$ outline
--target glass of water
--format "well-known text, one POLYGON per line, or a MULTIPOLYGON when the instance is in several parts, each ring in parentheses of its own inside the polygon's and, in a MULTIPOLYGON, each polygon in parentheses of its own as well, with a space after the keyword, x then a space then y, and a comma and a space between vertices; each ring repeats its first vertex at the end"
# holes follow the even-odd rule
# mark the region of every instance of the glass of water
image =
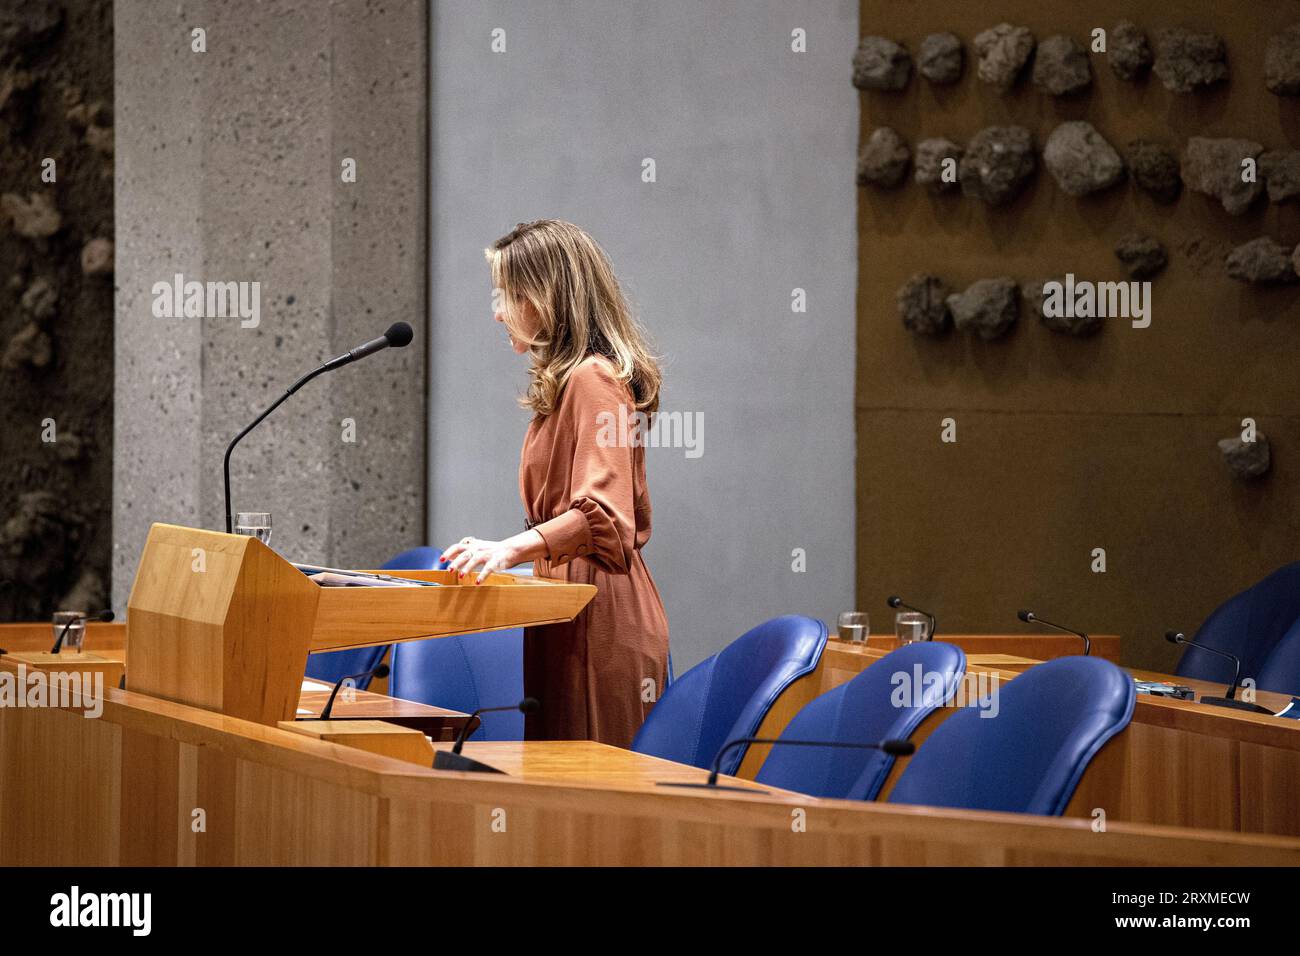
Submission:
POLYGON ((272 517, 270 513, 258 512, 241 512, 236 514, 234 525, 234 533, 242 535, 256 537, 264 544, 269 544, 272 528, 272 517))
POLYGON ((838 638, 845 641, 864 643, 868 640, 870 631, 868 614, 866 612, 851 611, 838 614, 838 638))
POLYGON ((926 641, 929 637, 929 619, 927 615, 913 611, 900 611, 895 616, 895 633, 900 646, 911 643, 926 641))
POLYGON ((62 636, 61 652, 80 654, 83 648, 85 632, 85 613, 78 611, 58 611, 53 614, 53 634, 56 641, 62 636))

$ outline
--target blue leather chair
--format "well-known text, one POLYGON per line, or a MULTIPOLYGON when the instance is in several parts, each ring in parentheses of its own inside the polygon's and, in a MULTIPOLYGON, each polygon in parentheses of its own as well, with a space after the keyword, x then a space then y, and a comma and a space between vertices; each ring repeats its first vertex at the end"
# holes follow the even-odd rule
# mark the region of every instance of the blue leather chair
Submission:
MULTIPOLYGON (((1241 673, 1243 677, 1259 675, 1267 658, 1281 639, 1300 618, 1300 561, 1282 567, 1251 587, 1224 602, 1203 623, 1193 640, 1236 655, 1242 662, 1241 673)), ((1232 679, 1233 665, 1228 659, 1188 646, 1176 667, 1177 675, 1224 683, 1232 679)))
MULTIPOLYGON (((793 681, 815 670, 827 641, 827 625, 812 618, 791 615, 775 618, 750 630, 720 652, 680 675, 666 688, 632 743, 631 750, 703 768, 710 767, 721 746, 730 739, 755 735, 772 704, 793 681)), ((746 747, 733 748, 721 764, 721 772, 732 775, 742 760, 746 747)))
MULTIPOLYGON (((864 743, 909 738, 927 715, 952 700, 966 669, 966 656, 960 648, 939 642, 904 645, 873 664, 853 679, 805 705, 781 734, 781 739, 864 743), (900 690, 912 690, 896 703, 900 690)), ((758 783, 820 797, 874 801, 896 759, 877 750, 788 746, 774 746, 755 779, 758 783)))
MULTIPOLYGON (((306 676, 336 684, 345 677, 372 669, 381 662, 390 645, 382 646, 309 654, 306 670, 306 676)), ((441 551, 425 545, 404 551, 383 565, 381 570, 427 570, 440 567, 441 551)), ((357 683, 358 688, 365 689, 371 683, 369 677, 357 683)))
MULTIPOLYGON (((1300 696, 1300 621, 1297 621, 1277 643, 1262 665, 1258 674, 1255 678, 1257 689, 1300 696)), ((1243 666, 1243 678, 1252 675, 1246 674, 1243 666)))
POLYGON ((964 707, 940 724, 909 760, 887 802, 980 810, 1019 812, 1053 816, 1062 814, 1090 760, 1110 738, 1127 726, 1133 714, 1136 696, 1133 679, 1124 671, 1101 658, 1072 656, 1041 663, 999 687, 997 716, 982 718, 980 708, 964 707))
MULTIPOLYGON (((524 696, 523 677, 522 629, 515 629, 399 643, 393 649, 390 689, 392 696, 469 713, 480 707, 510 705, 524 696)), ((522 740, 524 732, 524 715, 517 711, 481 715, 482 725, 472 736, 474 740, 522 740)))

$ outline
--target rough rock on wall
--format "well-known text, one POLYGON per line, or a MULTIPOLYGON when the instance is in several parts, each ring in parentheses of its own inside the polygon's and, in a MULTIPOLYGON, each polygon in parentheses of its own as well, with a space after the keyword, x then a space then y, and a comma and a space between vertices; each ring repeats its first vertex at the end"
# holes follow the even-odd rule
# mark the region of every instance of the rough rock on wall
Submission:
POLYGON ((1035 40, 1031 31, 1024 27, 1001 23, 976 35, 973 42, 977 58, 977 75, 980 80, 1004 92, 1011 88, 1033 52, 1035 40))
POLYGON ((912 276, 898 291, 896 297, 898 311, 904 327, 910 331, 927 335, 940 335, 952 326, 952 318, 946 301, 952 290, 940 277, 931 274, 919 273, 912 276))
POLYGON ((109 0, 0 0, 0 387, 6 399, 6 427, 0 430, 0 620, 42 619, 70 601, 90 611, 106 604, 110 562, 113 330, 112 8, 109 0), (54 158, 54 182, 42 180, 42 159, 54 158))
POLYGON ((902 183, 910 166, 911 154, 907 142, 891 127, 880 127, 873 131, 860 150, 857 164, 856 183, 861 186, 869 184, 884 188, 894 188, 902 183))
POLYGON ((1111 31, 1108 52, 1108 62, 1115 75, 1124 81, 1136 81, 1153 63, 1153 56, 1146 34, 1131 21, 1120 20, 1111 31))
POLYGON ((1023 126, 1004 127, 987 127, 976 134, 969 142, 959 164, 959 180, 964 197, 981 199, 992 205, 1000 205, 1011 201, 1022 191, 1032 177, 1036 168, 1033 134, 1023 126))
POLYGON ((1137 233, 1132 233, 1121 237, 1114 247, 1115 253, 1130 279, 1141 280, 1149 278, 1164 270, 1168 262, 1167 248, 1157 238, 1137 233))
POLYGON ((923 185, 936 192, 945 191, 958 188, 957 174, 964 151, 961 146, 945 138, 939 137, 923 140, 917 144, 914 179, 918 184, 923 185), (945 161, 952 160, 953 175, 946 180, 944 176, 945 161))
POLYGON ((1043 40, 1037 48, 1032 73, 1033 84, 1042 92, 1055 96, 1072 95, 1088 88, 1093 81, 1087 51, 1074 38, 1064 35, 1054 35, 1043 40))
POLYGON ((1082 196, 1107 188, 1122 179, 1125 173, 1125 165, 1118 153, 1093 126, 1085 121, 1070 121, 1058 125, 1049 136, 1044 149, 1044 163, 1062 190, 1072 196, 1082 196))
POLYGON ((1297 282, 1298 277, 1291 261, 1291 249, 1269 237, 1261 237, 1236 247, 1225 259, 1226 272, 1230 277, 1239 281, 1258 284, 1297 282))
POLYGON ((946 32, 928 34, 921 43, 919 53, 919 73, 935 85, 946 85, 956 83, 961 77, 964 66, 964 52, 962 41, 956 35, 946 32))
POLYGON ((1017 322, 1019 307, 1019 289, 1014 279, 1007 277, 977 280, 963 292, 950 295, 946 300, 956 330, 975 334, 984 341, 991 341, 1007 334, 1017 322))
POLYGON ((1192 137, 1188 141, 1181 162, 1182 179, 1189 189, 1218 199, 1230 215, 1243 215, 1264 189, 1264 183, 1258 179, 1246 181, 1242 177, 1243 162, 1248 159, 1258 161, 1265 148, 1259 143, 1245 139, 1192 137))
POLYGON ((1300 24, 1294 24, 1281 33, 1271 37, 1266 47, 1264 59, 1265 85, 1270 92, 1280 96, 1300 96, 1300 24))
POLYGON ((1300 150, 1283 151, 1279 150, 1271 150, 1263 153, 1259 160, 1259 172, 1264 177, 1270 201, 1276 203, 1290 201, 1300 195, 1300 150))
POLYGON ((1171 27, 1157 31, 1156 56, 1153 70, 1166 88, 1172 92, 1187 93, 1227 80, 1229 74, 1224 41, 1215 33, 1194 31, 1181 27, 1171 27))
POLYGON ((1178 156, 1173 150, 1161 143, 1139 139, 1129 143, 1128 163, 1135 183, 1157 201, 1166 204, 1175 201, 1181 191, 1182 183, 1178 156))

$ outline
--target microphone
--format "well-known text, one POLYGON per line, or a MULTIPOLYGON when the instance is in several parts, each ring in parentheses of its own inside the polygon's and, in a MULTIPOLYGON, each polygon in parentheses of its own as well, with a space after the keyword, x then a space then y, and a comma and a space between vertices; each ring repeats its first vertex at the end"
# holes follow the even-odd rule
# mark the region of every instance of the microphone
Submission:
POLYGON ((410 325, 404 322, 397 322, 390 326, 388 330, 381 336, 353 349, 348 352, 329 361, 321 367, 323 371, 334 370, 389 347, 400 348, 407 346, 413 339, 413 331, 410 325))
POLYGON ((351 680, 354 686, 359 681, 365 678, 381 679, 389 675, 390 667, 385 663, 381 663, 373 668, 353 675, 346 676, 335 684, 325 706, 317 719, 324 720, 329 719, 338 693, 345 682, 351 680))
POLYGON ((478 724, 474 723, 475 718, 484 713, 492 712, 519 711, 526 715, 535 714, 540 710, 540 703, 535 697, 527 697, 512 705, 488 707, 481 707, 472 712, 469 718, 461 728, 451 752, 455 754, 460 754, 466 741, 472 732, 471 728, 476 729, 482 724, 480 720, 478 724))
POLYGON ((224 459, 225 515, 226 533, 233 533, 233 516, 230 487, 230 459, 235 446, 248 434, 300 388, 321 374, 344 366, 388 347, 400 348, 409 345, 413 338, 413 332, 410 325, 404 322, 396 322, 383 335, 325 363, 300 378, 280 397, 232 439, 225 452, 224 459))
POLYGON ((541 704, 535 697, 526 697, 514 705, 487 707, 482 707, 473 711, 461 729, 451 751, 439 751, 435 754, 434 769, 497 773, 502 771, 473 759, 462 755, 461 751, 472 730, 482 725, 474 722, 482 713, 514 711, 518 710, 526 715, 535 714, 540 710, 541 704))
POLYGON ((1272 711, 1255 704, 1235 699, 1235 695, 1239 685, 1241 661, 1236 655, 1187 639, 1183 633, 1171 630, 1166 632, 1165 639, 1171 643, 1188 645, 1231 660, 1234 665, 1234 673, 1232 681, 1224 697, 1200 697, 1198 702, 1256 713, 1262 713, 1272 715, 1272 711))
POLYGON ((707 783, 667 782, 657 782, 656 786, 671 786, 739 791, 752 793, 757 791, 749 788, 717 784, 722 760, 726 753, 742 745, 762 744, 781 746, 785 745, 847 749, 867 749, 878 750, 890 756, 909 756, 915 751, 915 745, 910 740, 890 739, 879 742, 854 742, 748 737, 742 737, 727 741, 719 750, 712 763, 707 783))
MULTIPOLYGON (((107 623, 113 621, 115 614, 110 610, 104 610, 92 614, 86 615, 80 619, 84 624, 94 621, 107 623)), ((62 645, 66 635, 73 625, 79 622, 75 618, 64 625, 57 637, 50 654, 60 654, 62 645)))
POLYGON ((936 618, 932 613, 903 602, 901 598, 895 595, 888 598, 887 603, 890 607, 896 609, 900 607, 923 614, 929 619, 930 625, 929 633, 927 640, 933 640, 936 628, 936 618))
POLYGON ((1081 638, 1084 642, 1084 649, 1083 656, 1090 656, 1091 642, 1088 634, 1042 619, 1029 610, 1021 610, 1017 612, 1017 616, 1023 623, 1038 623, 1081 638))

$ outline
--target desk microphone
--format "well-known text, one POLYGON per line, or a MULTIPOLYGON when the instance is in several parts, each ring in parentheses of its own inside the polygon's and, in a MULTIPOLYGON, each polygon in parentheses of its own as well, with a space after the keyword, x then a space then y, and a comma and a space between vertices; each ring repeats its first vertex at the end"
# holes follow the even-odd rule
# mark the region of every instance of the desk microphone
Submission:
POLYGON ((481 714, 491 712, 519 711, 526 715, 535 714, 540 710, 540 703, 535 697, 527 697, 513 705, 478 708, 470 714, 457 737, 453 747, 450 751, 439 751, 435 754, 434 769, 497 773, 503 773, 500 770, 463 755, 461 751, 472 730, 481 726, 481 721, 474 723, 481 714))
POLYGON ((98 622, 111 622, 115 615, 111 610, 105 610, 86 615, 79 619, 70 620, 61 630, 51 650, 51 654, 60 654, 62 645, 68 631, 79 622, 83 623, 98 622))
POLYGON ((370 678, 381 679, 387 676, 390 671, 389 664, 381 663, 375 667, 357 674, 347 676, 338 681, 333 688, 325 706, 317 719, 324 720, 329 719, 338 693, 345 682, 352 681, 353 686, 362 679, 370 678))
POLYGON ((895 595, 888 598, 887 603, 889 607, 896 609, 901 607, 924 615, 928 618, 930 623, 929 633, 927 640, 933 641, 936 628, 936 618, 932 613, 903 602, 901 598, 895 595))
POLYGON ((729 751, 743 745, 762 744, 780 746, 784 745, 849 749, 865 749, 878 750, 890 756, 909 756, 915 751, 915 746, 910 740, 892 739, 872 743, 749 737, 740 737, 726 742, 719 750, 713 761, 707 783, 669 782, 657 782, 656 786, 671 786, 736 791, 752 793, 759 792, 751 788, 717 784, 722 758, 729 751))
POLYGON ((1027 623, 1038 623, 1081 638, 1084 642, 1084 649, 1083 656, 1090 656, 1091 642, 1088 634, 1042 619, 1029 610, 1021 610, 1016 614, 1020 621, 1027 623))
POLYGON ((1235 699, 1235 695, 1239 685, 1241 661, 1236 655, 1187 639, 1183 633, 1171 630, 1166 632, 1166 640, 1175 644, 1185 644, 1231 660, 1234 665, 1234 675, 1225 697, 1200 697, 1197 702, 1257 713, 1262 713, 1272 715, 1272 711, 1255 704, 1235 699))
POLYGON ((408 345, 413 340, 413 332, 410 325, 404 322, 396 322, 384 334, 325 363, 300 378, 278 399, 232 439, 225 452, 224 459, 225 515, 226 533, 233 533, 233 516, 230 487, 230 460, 232 451, 239 442, 286 400, 304 385, 321 374, 344 366, 388 347, 400 348, 408 345))

